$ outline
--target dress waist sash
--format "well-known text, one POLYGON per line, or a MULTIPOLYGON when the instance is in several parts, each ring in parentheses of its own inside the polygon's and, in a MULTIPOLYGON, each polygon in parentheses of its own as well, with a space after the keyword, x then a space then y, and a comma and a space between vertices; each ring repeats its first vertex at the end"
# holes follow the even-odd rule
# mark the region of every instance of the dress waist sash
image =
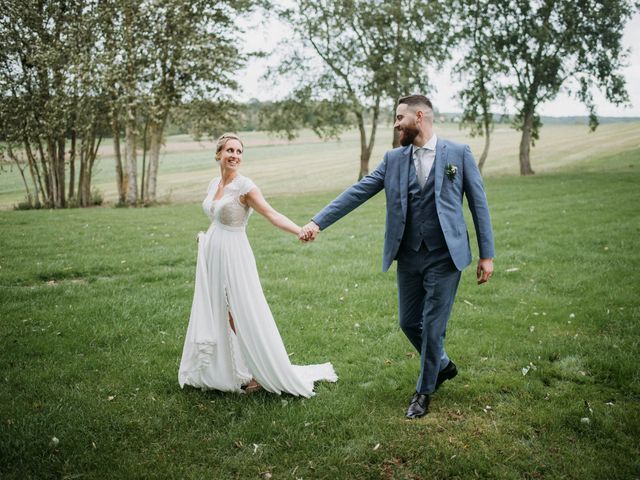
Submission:
POLYGON ((245 231, 245 227, 244 225, 240 226, 232 226, 226 225, 218 221, 214 221, 212 225, 214 228, 218 228, 229 231, 236 232, 241 232, 245 231))

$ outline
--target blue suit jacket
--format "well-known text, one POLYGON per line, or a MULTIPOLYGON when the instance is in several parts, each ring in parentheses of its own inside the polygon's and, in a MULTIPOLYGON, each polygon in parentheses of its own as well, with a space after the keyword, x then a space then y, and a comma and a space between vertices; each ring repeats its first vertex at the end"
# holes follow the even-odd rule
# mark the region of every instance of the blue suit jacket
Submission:
MULTIPOLYGON (((438 138, 434 163, 430 175, 435 175, 436 210, 452 260, 459 270, 463 270, 472 260, 468 234, 462 208, 464 195, 466 195, 476 231, 480 258, 494 258, 493 236, 488 206, 481 176, 469 147, 461 144, 438 138), (456 166, 457 172, 453 180, 449 180, 444 172, 448 165, 456 166)), ((382 161, 374 171, 346 190, 314 217, 313 221, 323 230, 356 208, 383 189, 386 195, 386 226, 382 267, 383 271, 387 271, 398 253, 404 233, 407 211, 409 176, 409 164, 412 160, 412 145, 387 151, 382 161)))

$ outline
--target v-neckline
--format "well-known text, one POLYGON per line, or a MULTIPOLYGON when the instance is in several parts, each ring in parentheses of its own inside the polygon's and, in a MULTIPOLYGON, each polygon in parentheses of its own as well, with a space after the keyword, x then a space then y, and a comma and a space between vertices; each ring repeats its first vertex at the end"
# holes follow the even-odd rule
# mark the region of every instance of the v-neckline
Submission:
POLYGON ((220 186, 222 181, 222 177, 220 177, 220 179, 216 188, 216 190, 213 197, 213 202, 221 201, 224 197, 224 190, 234 182, 236 181, 240 174, 236 174, 236 176, 227 184, 223 186, 221 190, 220 191, 220 186), (220 198, 216 198, 218 194, 218 191, 222 192, 221 193, 220 198))

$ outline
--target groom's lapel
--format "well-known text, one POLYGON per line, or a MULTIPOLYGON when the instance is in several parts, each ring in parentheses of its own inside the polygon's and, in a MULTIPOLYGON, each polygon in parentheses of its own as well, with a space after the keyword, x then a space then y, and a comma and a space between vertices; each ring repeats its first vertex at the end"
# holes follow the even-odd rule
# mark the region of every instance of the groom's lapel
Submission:
POLYGON ((435 174, 434 180, 435 184, 435 191, 436 197, 440 195, 444 174, 445 167, 447 160, 447 148, 444 140, 438 139, 436 147, 436 153, 433 166, 433 170, 435 174))
POLYGON ((400 152, 399 173, 399 188, 403 217, 406 216, 408 196, 409 174, 409 162, 411 161, 412 147, 410 144, 400 152))

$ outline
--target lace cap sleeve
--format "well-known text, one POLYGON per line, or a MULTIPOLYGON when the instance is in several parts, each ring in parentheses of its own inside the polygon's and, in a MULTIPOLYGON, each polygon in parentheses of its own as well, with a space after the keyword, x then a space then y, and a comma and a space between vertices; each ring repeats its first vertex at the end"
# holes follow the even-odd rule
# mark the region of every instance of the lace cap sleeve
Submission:
POLYGON ((244 195, 251 191, 252 189, 256 187, 255 183, 250 179, 246 177, 243 177, 241 183, 240 181, 239 189, 239 193, 240 195, 244 195))

